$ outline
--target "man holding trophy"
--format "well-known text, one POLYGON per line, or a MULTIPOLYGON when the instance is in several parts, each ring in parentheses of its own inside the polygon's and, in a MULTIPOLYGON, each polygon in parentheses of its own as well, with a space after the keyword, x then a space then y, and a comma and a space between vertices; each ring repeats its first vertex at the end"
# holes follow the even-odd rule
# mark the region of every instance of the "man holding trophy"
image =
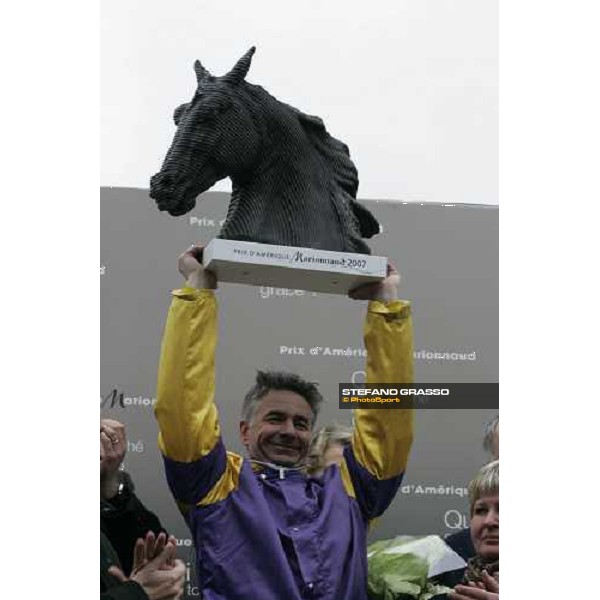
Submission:
MULTIPOLYGON (((245 457, 226 451, 221 437, 215 394, 215 355, 217 336, 216 278, 202 267, 202 247, 193 245, 179 257, 179 269, 187 284, 174 292, 163 338, 155 413, 160 427, 159 442, 171 491, 186 517, 195 543, 199 584, 205 599, 272 600, 315 598, 333 600, 366 600, 366 539, 369 522, 380 515, 392 501, 404 474, 412 441, 413 419, 412 409, 383 410, 362 407, 354 412, 354 435, 340 466, 332 465, 319 477, 307 476, 305 469, 310 440, 321 398, 315 385, 291 374, 261 373, 244 401, 239 433, 249 456, 245 457)), ((400 276, 391 265, 384 281, 364 285, 349 293, 352 298, 369 301, 365 327, 367 382, 411 383, 413 379, 412 327, 409 303, 396 299, 400 276)))

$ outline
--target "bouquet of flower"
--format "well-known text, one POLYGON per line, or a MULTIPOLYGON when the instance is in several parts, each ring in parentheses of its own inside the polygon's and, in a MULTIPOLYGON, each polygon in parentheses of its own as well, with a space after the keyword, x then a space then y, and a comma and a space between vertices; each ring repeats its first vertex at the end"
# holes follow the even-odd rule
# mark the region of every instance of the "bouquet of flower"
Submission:
POLYGON ((370 600, 431 600, 437 596, 452 592, 450 588, 430 582, 429 578, 444 572, 464 567, 466 563, 439 536, 431 535, 426 537, 400 536, 393 539, 375 542, 368 547, 368 595, 370 600))

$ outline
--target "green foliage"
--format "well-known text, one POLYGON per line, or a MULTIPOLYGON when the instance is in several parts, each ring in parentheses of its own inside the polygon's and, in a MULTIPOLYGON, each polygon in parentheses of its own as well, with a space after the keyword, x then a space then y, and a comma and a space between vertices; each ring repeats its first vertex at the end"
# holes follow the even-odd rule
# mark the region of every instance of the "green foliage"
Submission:
POLYGON ((436 536, 428 536, 424 538, 418 538, 411 536, 400 536, 394 539, 376 542, 368 547, 368 596, 370 600, 429 600, 435 596, 453 591, 443 586, 435 585, 428 582, 428 574, 430 565, 444 553, 444 544, 441 539, 436 536))

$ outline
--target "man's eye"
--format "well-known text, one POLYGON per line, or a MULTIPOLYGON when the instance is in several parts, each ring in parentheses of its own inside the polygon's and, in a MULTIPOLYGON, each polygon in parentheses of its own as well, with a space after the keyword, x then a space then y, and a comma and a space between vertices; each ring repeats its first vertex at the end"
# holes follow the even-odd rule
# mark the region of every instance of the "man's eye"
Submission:
POLYGON ((296 426, 296 428, 304 431, 308 429, 308 424, 304 422, 297 422, 295 426, 296 426))

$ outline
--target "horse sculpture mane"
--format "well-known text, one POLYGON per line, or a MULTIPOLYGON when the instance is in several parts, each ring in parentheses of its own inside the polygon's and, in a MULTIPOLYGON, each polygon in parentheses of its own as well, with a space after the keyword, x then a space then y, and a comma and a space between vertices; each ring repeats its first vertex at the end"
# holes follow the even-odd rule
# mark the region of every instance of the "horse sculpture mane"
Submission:
POLYGON ((150 195, 157 201, 158 208, 176 216, 187 213, 194 207, 197 196, 225 177, 231 177, 233 193, 219 238, 351 252, 371 253, 362 237, 371 237, 380 231, 379 224, 369 211, 356 202, 358 175, 346 145, 331 136, 320 118, 308 115, 276 99, 261 87, 245 82, 254 47, 225 76, 215 78, 198 61, 194 64, 199 86, 192 100, 176 109, 174 117, 178 130, 160 171, 152 178, 150 195))
POLYGON ((324 158, 330 166, 332 174, 337 184, 354 198, 358 189, 358 174, 355 165, 351 160, 349 151, 347 146, 338 140, 334 138, 328 133, 322 120, 318 117, 314 116, 310 116, 298 110, 298 117, 314 147, 324 158))

